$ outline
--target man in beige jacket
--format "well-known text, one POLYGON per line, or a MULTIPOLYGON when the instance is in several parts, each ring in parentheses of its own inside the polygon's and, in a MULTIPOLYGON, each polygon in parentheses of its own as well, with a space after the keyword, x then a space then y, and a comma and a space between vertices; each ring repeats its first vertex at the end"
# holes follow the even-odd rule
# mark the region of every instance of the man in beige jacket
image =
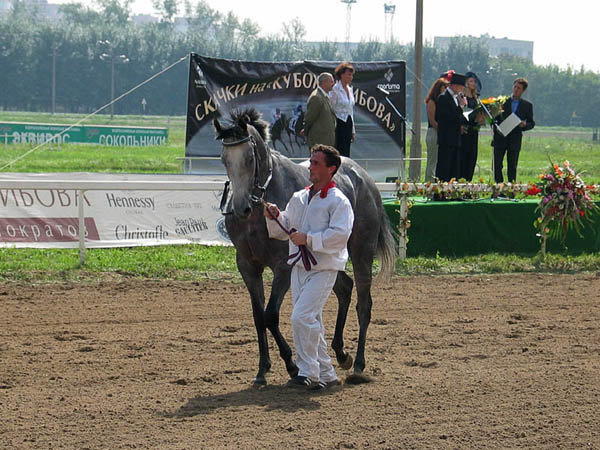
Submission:
POLYGON ((328 94, 334 86, 334 77, 330 74, 325 72, 320 74, 317 80, 319 85, 311 94, 308 99, 307 105, 307 109, 304 120, 304 133, 308 140, 308 145, 310 149, 316 144, 335 146, 335 134, 336 118, 328 94))

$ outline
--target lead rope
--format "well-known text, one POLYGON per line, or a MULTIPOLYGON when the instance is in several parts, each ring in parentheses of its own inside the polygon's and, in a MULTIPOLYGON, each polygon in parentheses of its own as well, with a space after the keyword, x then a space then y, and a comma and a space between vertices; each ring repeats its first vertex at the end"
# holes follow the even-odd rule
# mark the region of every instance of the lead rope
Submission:
MULTIPOLYGON (((313 266, 318 264, 315 258, 305 245, 302 244, 298 246, 298 251, 288 256, 287 260, 287 264, 292 267, 301 259, 304 267, 306 271, 310 271, 313 266), (292 258, 294 260, 289 262, 292 258)), ((279 226, 288 236, 297 231, 294 227, 289 230, 274 216, 267 207, 267 211, 271 219, 275 221, 279 226)), ((261 205, 266 206, 264 199, 260 199, 261 205)))

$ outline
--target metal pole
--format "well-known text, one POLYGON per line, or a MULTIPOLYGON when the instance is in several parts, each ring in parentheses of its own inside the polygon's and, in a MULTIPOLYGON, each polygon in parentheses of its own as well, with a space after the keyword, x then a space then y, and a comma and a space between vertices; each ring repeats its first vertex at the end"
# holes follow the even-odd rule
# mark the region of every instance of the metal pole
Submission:
POLYGON ((56 47, 53 47, 53 51, 52 56, 53 54, 52 67, 52 114, 54 115, 56 111, 56 55, 57 51, 56 47))
POLYGON ((414 54, 414 68, 415 77, 413 85, 413 134, 410 151, 409 174, 409 179, 415 182, 419 180, 421 171, 421 157, 422 153, 421 148, 421 95, 422 87, 421 85, 422 73, 423 19, 423 0, 417 0, 416 5, 416 20, 414 54))
POLYGON ((110 113, 110 117, 111 121, 113 119, 114 111, 114 97, 115 93, 114 74, 114 49, 111 49, 111 56, 110 54, 111 60, 111 98, 110 113))

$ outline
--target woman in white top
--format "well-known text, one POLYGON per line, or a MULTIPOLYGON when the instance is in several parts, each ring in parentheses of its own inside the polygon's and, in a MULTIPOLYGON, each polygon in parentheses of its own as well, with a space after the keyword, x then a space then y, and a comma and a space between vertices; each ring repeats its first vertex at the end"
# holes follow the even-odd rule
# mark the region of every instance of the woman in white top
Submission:
POLYGON ((355 131, 353 113, 353 109, 355 101, 351 84, 353 79, 354 69, 352 65, 347 62, 342 62, 335 70, 335 75, 338 80, 329 94, 337 120, 336 129, 336 148, 342 156, 350 157, 350 146, 355 138, 355 131))

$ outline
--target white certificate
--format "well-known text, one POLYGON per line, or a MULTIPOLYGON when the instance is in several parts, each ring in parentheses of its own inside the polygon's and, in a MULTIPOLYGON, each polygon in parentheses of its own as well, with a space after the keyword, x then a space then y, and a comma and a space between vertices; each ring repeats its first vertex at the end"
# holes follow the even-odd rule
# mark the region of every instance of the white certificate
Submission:
POLYGON ((521 119, 514 113, 511 113, 499 126, 498 124, 498 129, 502 135, 506 137, 509 133, 521 123, 521 119))

